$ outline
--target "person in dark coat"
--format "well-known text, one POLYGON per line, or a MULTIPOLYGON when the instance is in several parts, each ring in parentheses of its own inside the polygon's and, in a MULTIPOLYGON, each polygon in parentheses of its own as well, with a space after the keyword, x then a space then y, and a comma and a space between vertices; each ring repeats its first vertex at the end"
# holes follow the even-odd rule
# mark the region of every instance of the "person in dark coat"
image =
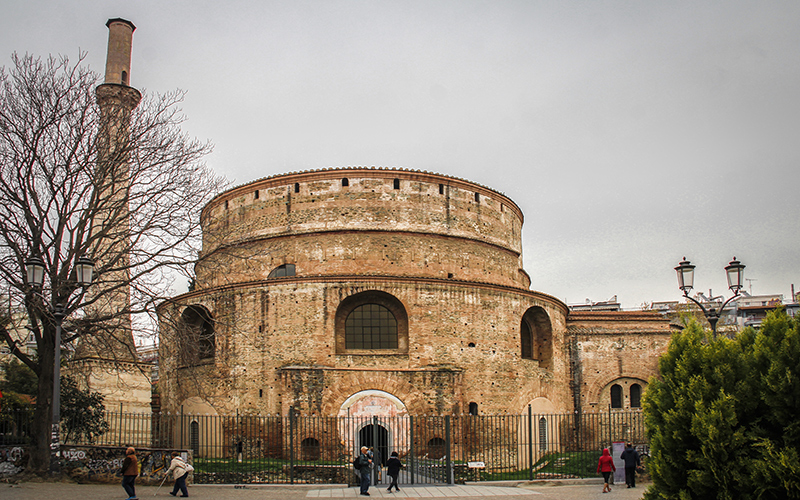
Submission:
POLYGON ((122 467, 122 472, 123 476, 122 485, 124 489, 129 496, 127 500, 137 500, 135 492, 135 481, 138 474, 138 463, 134 447, 129 447, 126 451, 126 457, 123 462, 122 467))
POLYGON ((640 463, 640 456, 637 450, 633 447, 632 443, 628 442, 625 449, 622 453, 620 457, 625 463, 625 474, 627 487, 630 488, 635 487, 635 480, 636 468, 640 463))
POLYGON ((613 460, 608 449, 609 448, 604 448, 598 463, 597 472, 602 473, 604 480, 604 484, 603 493, 610 492, 609 480, 612 472, 616 470, 613 460))
POLYGON ((391 478, 391 482, 387 490, 388 492, 392 493, 392 487, 394 487, 396 491, 399 491, 399 487, 397 485, 397 480, 399 475, 399 471, 403 466, 402 462, 399 460, 397 451, 392 451, 390 459, 386 462, 387 470, 387 475, 391 478))
POLYGON ((366 446, 362 446, 360 450, 361 452, 358 459, 360 479, 360 494, 364 496, 370 496, 368 491, 370 484, 370 470, 372 463, 372 461, 369 455, 369 451, 366 446))

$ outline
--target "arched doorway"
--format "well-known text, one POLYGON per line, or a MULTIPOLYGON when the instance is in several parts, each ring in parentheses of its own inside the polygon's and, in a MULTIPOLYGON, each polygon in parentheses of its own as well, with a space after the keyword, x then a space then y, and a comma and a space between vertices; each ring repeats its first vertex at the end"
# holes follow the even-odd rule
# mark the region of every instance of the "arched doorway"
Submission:
POLYGON ((340 419, 348 429, 343 429, 343 435, 352 435, 353 454, 357 455, 361 446, 374 447, 379 450, 381 462, 385 463, 391 451, 397 451, 401 456, 408 451, 409 445, 407 437, 408 433, 408 414, 405 404, 397 397, 384 391, 376 390, 364 390, 351 395, 341 406, 338 415, 345 418, 340 419))
POLYGON ((359 448, 364 445, 377 452, 373 462, 377 463, 379 458, 381 466, 385 465, 390 451, 389 430, 385 427, 383 423, 372 423, 362 426, 358 433, 359 448))

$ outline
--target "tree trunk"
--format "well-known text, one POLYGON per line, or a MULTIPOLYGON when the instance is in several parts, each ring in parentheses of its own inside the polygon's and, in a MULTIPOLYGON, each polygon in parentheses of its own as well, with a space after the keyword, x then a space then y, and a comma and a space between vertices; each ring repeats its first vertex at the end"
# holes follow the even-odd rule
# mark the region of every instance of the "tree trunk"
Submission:
POLYGON ((44 476, 48 473, 50 460, 50 452, 52 417, 53 380, 54 366, 54 332, 45 331, 38 359, 40 371, 35 413, 32 428, 30 456, 28 467, 31 472, 44 476))

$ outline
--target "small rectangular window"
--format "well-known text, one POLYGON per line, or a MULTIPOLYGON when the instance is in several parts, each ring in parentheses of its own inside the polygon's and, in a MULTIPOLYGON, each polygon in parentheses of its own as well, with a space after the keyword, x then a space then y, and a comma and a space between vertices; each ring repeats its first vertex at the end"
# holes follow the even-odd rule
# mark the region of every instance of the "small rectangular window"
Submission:
POLYGON ((394 181, 393 185, 394 189, 400 189, 400 180, 398 179, 394 179, 394 181))
POLYGON ((254 199, 259 199, 259 192, 257 189, 254 194, 254 199))
POLYGON ((299 193, 300 189, 300 185, 299 183, 295 183, 294 187, 294 191, 295 193, 299 193))

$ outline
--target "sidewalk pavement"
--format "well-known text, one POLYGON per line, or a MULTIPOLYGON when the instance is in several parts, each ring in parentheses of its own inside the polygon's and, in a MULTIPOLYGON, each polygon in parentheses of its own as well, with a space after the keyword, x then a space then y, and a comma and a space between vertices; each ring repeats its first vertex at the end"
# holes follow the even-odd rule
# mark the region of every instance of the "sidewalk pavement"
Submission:
MULTIPOLYGON (((370 487, 370 496, 383 499, 404 500, 457 498, 461 500, 486 500, 489 496, 499 500, 585 500, 613 498, 623 500, 640 500, 648 484, 639 485, 636 489, 628 489, 624 486, 614 486, 611 496, 602 494, 602 483, 596 480, 585 480, 578 482, 547 482, 468 485, 425 485, 403 486, 399 492, 388 493, 381 485, 370 487)), ((358 488, 330 485, 189 485, 189 496, 198 499, 221 500, 290 500, 360 498, 358 488)), ((77 484, 62 482, 27 482, 16 484, 0 484, 0 500, 123 500, 127 496, 120 485, 77 484)), ((165 484, 160 490, 155 486, 137 486, 136 490, 139 500, 155 498, 170 499, 171 484, 165 484)))

